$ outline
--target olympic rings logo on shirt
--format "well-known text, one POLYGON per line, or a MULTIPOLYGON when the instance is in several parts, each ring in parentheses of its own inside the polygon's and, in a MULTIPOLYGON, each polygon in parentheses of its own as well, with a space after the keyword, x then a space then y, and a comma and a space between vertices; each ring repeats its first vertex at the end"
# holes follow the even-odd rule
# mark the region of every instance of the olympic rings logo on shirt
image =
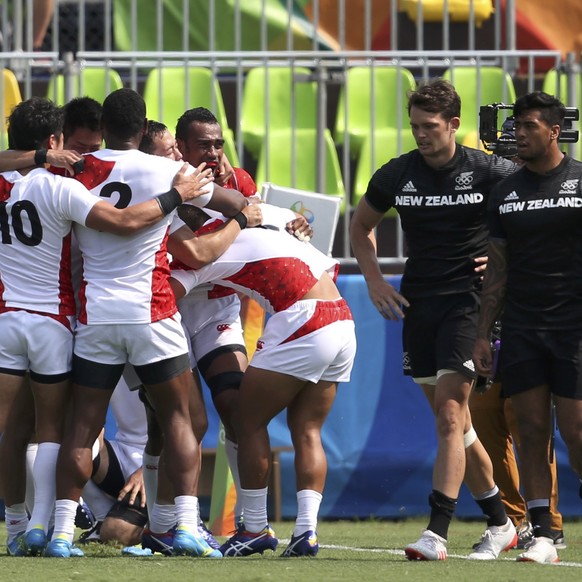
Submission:
POLYGON ((561 186, 562 189, 572 191, 576 189, 577 189, 579 180, 577 179, 570 179, 572 180, 567 180, 562 183, 561 186))
POLYGON ((468 186, 472 183, 473 179, 473 173, 472 171, 470 172, 464 172, 455 178, 456 183, 460 186, 464 186, 464 187, 468 186))

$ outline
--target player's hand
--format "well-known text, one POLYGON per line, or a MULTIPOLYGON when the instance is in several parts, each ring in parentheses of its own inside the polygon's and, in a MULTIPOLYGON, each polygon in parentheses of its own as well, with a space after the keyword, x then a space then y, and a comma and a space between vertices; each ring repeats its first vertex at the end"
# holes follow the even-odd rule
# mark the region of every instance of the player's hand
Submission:
POLYGON ((309 242, 313 235, 313 230, 307 220, 304 216, 300 214, 296 214, 296 218, 288 223, 287 222, 286 228, 289 233, 293 235, 299 240, 303 242, 309 242))
POLYGON ((193 173, 186 175, 189 165, 188 163, 184 163, 182 167, 174 178, 172 186, 178 191, 184 202, 191 200, 199 196, 207 193, 205 187, 214 180, 211 170, 206 168, 206 163, 200 164, 193 173))
POLYGON ((247 227, 253 227, 261 225, 263 217, 262 218, 261 204, 249 204, 241 211, 247 219, 247 227))
POLYGON ((49 149, 47 152, 47 163, 52 166, 65 169, 69 175, 74 176, 78 170, 78 163, 83 161, 85 158, 73 150, 61 150, 49 149))
POLYGON ((405 317, 401 306, 409 307, 409 303, 392 285, 382 278, 375 281, 368 282, 368 291, 372 302, 382 317, 389 320, 397 320, 405 317))
POLYGON ((220 164, 216 173, 215 178, 217 185, 223 186, 227 183, 232 176, 234 172, 233 168, 228 159, 225 153, 223 153, 220 164))
POLYGON ((140 466, 127 480, 124 486, 119 492, 118 499, 120 501, 128 495, 128 501, 130 505, 134 505, 139 494, 140 498, 140 507, 146 507, 146 495, 143 477, 143 472, 140 466))
POLYGON ((486 270, 488 258, 487 256, 482 256, 484 257, 478 257, 474 259, 473 260, 475 264, 474 272, 482 274, 481 275, 481 279, 483 279, 485 270, 486 270))
POLYGON ((490 377, 492 373, 493 358, 492 355, 491 344, 488 339, 478 338, 475 343, 472 359, 475 365, 476 371, 479 375, 486 377, 490 377))

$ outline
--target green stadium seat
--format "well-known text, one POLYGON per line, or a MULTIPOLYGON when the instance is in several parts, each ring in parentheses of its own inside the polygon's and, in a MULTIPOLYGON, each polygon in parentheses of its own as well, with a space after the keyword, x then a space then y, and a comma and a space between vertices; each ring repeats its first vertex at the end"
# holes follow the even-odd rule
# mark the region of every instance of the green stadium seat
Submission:
MULTIPOLYGON (((82 68, 78 76, 73 77, 72 98, 83 96, 88 96, 102 103, 109 93, 124 87, 123 82, 119 74, 116 70, 109 68, 82 68)), ((46 96, 58 105, 64 105, 66 102, 65 89, 65 80, 63 74, 58 74, 50 79, 46 96)))
POLYGON ((357 66, 348 70, 345 86, 340 93, 334 131, 335 144, 343 145, 347 135, 349 142, 350 156, 357 159, 366 138, 376 129, 392 128, 399 129, 408 128, 408 117, 407 108, 408 94, 416 88, 416 82, 411 72, 405 68, 376 66, 372 67, 357 66), (373 92, 374 100, 374 118, 372 122, 372 83, 374 87, 373 92))
POLYGON ((259 155, 266 133, 290 128, 315 130, 317 126, 317 84, 311 80, 311 70, 301 67, 255 67, 248 72, 243 89, 241 119, 240 123, 244 145, 256 159, 259 155))
MULTIPOLYGON (((409 128, 400 131, 393 128, 385 128, 376 130, 372 137, 365 138, 355 169, 352 203, 355 208, 367 190, 368 183, 375 171, 391 159, 416 148, 416 143, 409 128)), ((397 211, 390 209, 386 215, 395 216, 397 211)))
MULTIPOLYGON (((270 133, 262 148, 259 156, 256 174, 256 181, 259 192, 264 182, 271 182, 282 186, 341 197, 345 200, 345 190, 338 157, 330 131, 326 129, 324 133, 325 159, 325 170, 323 188, 318 188, 318 158, 317 153, 318 139, 317 130, 300 129, 295 131, 279 129, 270 133)), ((341 212, 345 209, 342 201, 341 212)))
POLYGON ((512 77, 500 67, 484 66, 480 67, 474 66, 459 66, 452 69, 448 69, 442 77, 452 83, 461 98, 461 125, 457 133, 457 142, 462 143, 468 134, 479 130, 479 106, 499 102, 510 104, 515 103, 516 95, 512 77))

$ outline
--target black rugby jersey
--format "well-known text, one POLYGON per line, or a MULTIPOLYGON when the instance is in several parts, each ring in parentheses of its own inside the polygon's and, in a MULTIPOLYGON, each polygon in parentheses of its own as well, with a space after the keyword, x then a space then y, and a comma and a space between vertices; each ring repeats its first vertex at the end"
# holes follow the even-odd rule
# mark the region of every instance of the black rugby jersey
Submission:
POLYGON ((507 289, 503 319, 504 328, 555 330, 582 328, 582 163, 565 155, 559 166, 546 175, 535 174, 524 167, 500 183, 492 192, 488 209, 488 219, 491 238, 506 239, 509 259, 507 289))
POLYGON ((436 170, 427 165, 417 149, 390 161, 375 172, 369 184, 365 197, 370 206, 381 213, 394 206, 398 211, 406 239, 408 256, 402 280, 401 291, 406 298, 421 297, 464 292, 480 289, 480 276, 475 273, 474 258, 486 255, 487 245, 486 210, 489 193, 493 185, 516 170, 516 165, 503 158, 457 144, 454 158, 445 166, 436 170))

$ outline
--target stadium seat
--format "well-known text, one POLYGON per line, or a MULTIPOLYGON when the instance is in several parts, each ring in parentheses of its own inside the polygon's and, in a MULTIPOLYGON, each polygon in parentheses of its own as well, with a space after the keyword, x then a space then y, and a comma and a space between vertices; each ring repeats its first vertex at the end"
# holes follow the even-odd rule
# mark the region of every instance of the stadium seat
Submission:
MULTIPOLYGON (((101 103, 112 92, 123 87, 123 82, 119 74, 116 70, 109 68, 82 68, 78 76, 72 78, 72 98, 83 96, 89 96, 101 103)), ((46 96, 58 105, 64 105, 66 102, 65 80, 63 75, 59 74, 50 79, 46 96)))
POLYGON ((174 132, 177 120, 186 110, 196 107, 204 107, 213 112, 222 128, 224 134, 231 133, 228 124, 221 90, 219 84, 211 70, 203 67, 165 67, 151 70, 146 79, 143 95, 146 104, 148 117, 165 124, 174 132))
MULTIPOLYGON (((373 133, 373 137, 365 138, 357 163, 355 171, 352 201, 353 207, 357 206, 367 189, 368 184, 375 171, 391 159, 416 148, 416 143, 410 129, 399 130, 392 128, 382 128, 373 133)), ((395 209, 390 209, 387 215, 393 217, 396 213, 395 209)))
POLYGON ((243 89, 241 120, 241 127, 244 145, 254 157, 258 157, 267 132, 284 130, 294 127, 298 129, 317 129, 317 84, 310 80, 311 74, 309 69, 301 67, 255 67, 248 72, 243 89))
MULTIPOLYGON (((272 182, 282 186, 337 196, 345 198, 345 190, 338 157, 330 131, 326 129, 324 133, 325 161, 325 171, 323 188, 318 188, 318 158, 317 154, 318 136, 316 130, 301 129, 296 131, 279 129, 270 133, 261 150, 258 160, 256 175, 256 181, 259 192, 264 182, 272 182)), ((341 211, 343 212, 344 206, 342 202, 341 211)))
MULTIPOLYGON (((582 80, 580 74, 574 75, 574 101, 570 103, 568 95, 568 76, 565 74, 554 69, 550 69, 544 76, 542 88, 543 91, 558 98, 567 106, 576 107, 582 110, 582 80)), ((580 140, 574 146, 574 151, 573 155, 578 159, 582 159, 582 142, 580 140)), ((568 151, 568 144, 561 144, 564 151, 568 151)), ((580 122, 574 124, 574 129, 580 129, 580 122)))
POLYGON ((17 78, 11 70, 7 69, 3 69, 1 87, 3 96, 2 103, 3 103, 2 118, 0 122, 0 140, 2 140, 1 146, 5 149, 8 147, 7 140, 7 126, 6 122, 8 117, 11 113, 13 108, 22 101, 22 97, 17 78))
POLYGON ((479 130, 479 106, 499 102, 511 104, 515 102, 516 95, 512 77, 501 68, 489 66, 459 66, 445 71, 443 78, 451 82, 454 86, 461 98, 461 125, 457 135, 457 142, 462 143, 468 134, 479 130))
POLYGON ((345 86, 340 93, 334 131, 335 144, 342 145, 348 135, 351 158, 357 158, 365 140, 374 131, 381 128, 408 128, 407 100, 409 92, 416 88, 416 82, 411 72, 405 68, 376 66, 372 67, 359 66, 348 69, 345 86), (372 82, 374 86, 375 115, 372 121, 372 82))

